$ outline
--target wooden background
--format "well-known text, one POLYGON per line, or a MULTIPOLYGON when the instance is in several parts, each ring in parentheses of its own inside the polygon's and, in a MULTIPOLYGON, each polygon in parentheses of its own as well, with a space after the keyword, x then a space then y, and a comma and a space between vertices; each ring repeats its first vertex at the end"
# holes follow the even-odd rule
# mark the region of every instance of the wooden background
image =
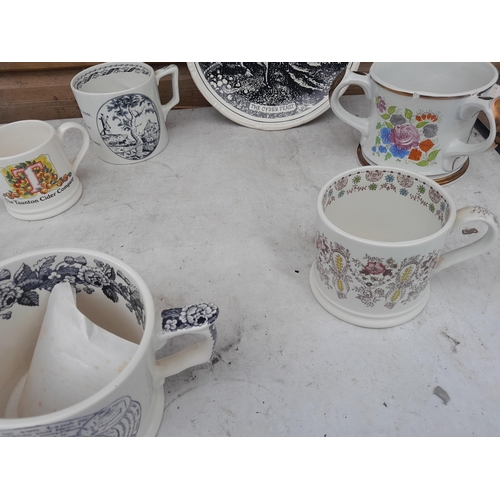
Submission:
MULTIPOLYGON (((99 63, 95 62, 71 63, 0 63, 0 123, 8 123, 21 120, 32 119, 46 120, 57 119, 80 118, 81 114, 70 87, 70 82, 73 77, 82 70, 99 63)), ((175 109, 211 106, 208 102, 200 93, 191 77, 190 73, 185 62, 175 62, 179 69, 179 81, 180 101, 175 109)), ((170 78, 166 77, 160 81, 159 90, 162 103, 168 102, 172 95, 170 78)), ((149 63, 154 69, 158 69, 171 63, 149 63)), ((361 63, 359 71, 367 71, 372 63, 361 63)), ((351 87, 347 92, 354 93, 361 91, 351 87)))
MULTIPOLYGON (((94 62, 36 63, 0 63, 0 123, 8 123, 21 120, 32 119, 48 120, 57 119, 80 118, 81 114, 70 88, 70 80, 81 70, 98 63, 94 62)), ((180 102, 175 109, 211 106, 198 90, 192 78, 185 62, 177 62, 179 73, 180 102)), ((170 80, 168 77, 161 80, 159 88, 161 101, 165 104, 172 96, 170 80)), ((362 92, 360 88, 351 86, 346 94, 358 94, 362 92)), ((360 63, 359 71, 367 72, 372 63, 360 63)), ((155 70, 172 63, 149 63, 155 70)), ((500 71, 500 63, 493 63, 497 67, 500 71)))

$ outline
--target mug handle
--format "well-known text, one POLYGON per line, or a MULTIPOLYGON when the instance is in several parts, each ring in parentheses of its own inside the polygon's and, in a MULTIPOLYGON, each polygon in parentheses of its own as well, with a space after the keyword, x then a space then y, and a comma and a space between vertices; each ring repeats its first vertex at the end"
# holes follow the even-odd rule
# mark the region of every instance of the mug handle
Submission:
POLYGON ((463 208, 457 211, 456 219, 451 231, 452 232, 461 225, 472 222, 485 222, 488 226, 487 232, 478 240, 474 242, 456 249, 448 251, 441 255, 438 263, 434 271, 434 274, 453 265, 479 255, 487 251, 497 240, 499 233, 499 221, 497 217, 485 208, 476 206, 463 208))
POLYGON ((349 112, 341 105, 339 100, 342 93, 343 89, 351 85, 356 85, 362 88, 367 99, 373 100, 373 90, 369 75, 364 73, 352 71, 347 71, 345 76, 342 80, 336 87, 331 95, 330 102, 331 107, 334 113, 343 121, 359 131, 362 135, 361 144, 365 141, 369 133, 369 118, 358 117, 349 112))
POLYGON ((495 140, 496 130, 496 123, 493 111, 493 98, 489 97, 470 96, 463 102, 458 111, 458 115, 461 120, 468 120, 476 113, 483 111, 488 119, 490 132, 488 137, 477 144, 469 144, 457 139, 452 141, 442 156, 446 159, 444 163, 444 168, 450 172, 453 168, 454 158, 462 156, 468 156, 485 152, 491 147, 495 140))
POLYGON ((75 174, 78 167, 89 147, 90 142, 90 138, 87 130, 81 125, 77 123, 73 122, 66 122, 59 126, 56 132, 58 137, 62 144, 64 143, 64 135, 68 130, 73 128, 79 130, 82 134, 82 138, 83 140, 82 145, 79 151, 75 157, 70 163, 75 174))
POLYGON ((167 75, 172 74, 172 89, 173 95, 170 101, 166 104, 161 106, 165 121, 169 111, 170 111, 172 107, 179 103, 180 99, 179 93, 178 78, 178 67, 173 64, 155 71, 155 79, 158 86, 161 78, 167 75))
POLYGON ((216 305, 209 303, 201 303, 180 308, 173 308, 162 311, 162 333, 158 335, 155 347, 155 352, 165 345, 168 340, 181 335, 195 335, 202 336, 201 340, 174 354, 156 360, 154 370, 155 372, 153 376, 157 387, 163 384, 165 378, 176 374, 190 367, 210 361, 216 341, 217 331, 214 323, 218 316, 219 310, 216 305))

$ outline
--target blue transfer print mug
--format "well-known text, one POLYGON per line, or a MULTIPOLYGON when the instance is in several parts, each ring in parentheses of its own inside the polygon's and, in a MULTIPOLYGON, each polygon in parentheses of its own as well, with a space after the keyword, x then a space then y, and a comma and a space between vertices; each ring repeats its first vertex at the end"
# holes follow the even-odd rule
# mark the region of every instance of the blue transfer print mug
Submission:
POLYGON ((162 332, 155 332, 155 309, 152 296, 146 284, 137 272, 121 261, 111 256, 91 250, 68 248, 57 248, 28 253, 0 262, 0 436, 155 436, 163 416, 165 378, 193 366, 210 362, 217 334, 214 322, 218 316, 218 308, 209 302, 162 311, 162 332), (98 326, 138 345, 136 353, 114 380, 87 399, 62 410, 34 417, 14 418, 5 411, 12 406, 12 399, 23 390, 21 386, 29 369, 51 290, 60 282, 68 282, 75 288, 78 309, 98 326), (194 343, 179 352, 157 359, 155 354, 172 338, 183 334, 192 335, 194 343))
POLYGON ((168 135, 166 125, 167 113, 179 102, 178 67, 173 64, 155 71, 152 67, 144 63, 104 63, 85 69, 73 78, 70 85, 98 156, 104 161, 115 164, 133 164, 153 158, 164 150, 168 143, 168 135), (172 99, 164 106, 160 101, 158 87, 160 79, 171 74, 172 90, 172 99))

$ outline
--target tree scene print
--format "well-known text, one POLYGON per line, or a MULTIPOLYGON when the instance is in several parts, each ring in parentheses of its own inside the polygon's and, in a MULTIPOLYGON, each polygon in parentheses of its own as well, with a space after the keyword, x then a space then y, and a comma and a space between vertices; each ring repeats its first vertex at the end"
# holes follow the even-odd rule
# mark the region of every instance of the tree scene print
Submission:
POLYGON ((420 167, 427 167, 436 163, 436 159, 440 151, 437 136, 438 131, 439 115, 429 111, 415 113, 407 108, 403 109, 395 106, 388 106, 383 96, 376 96, 375 104, 381 119, 376 126, 378 132, 372 150, 372 156, 383 157, 385 161, 394 158, 398 161, 410 162, 420 167))
POLYGON ((244 113, 255 117, 273 119, 299 115, 311 110, 328 98, 329 91, 336 76, 346 67, 348 63, 308 62, 207 62, 198 64, 206 80, 215 94, 222 100, 231 106, 244 113))
POLYGON ((156 106, 151 99, 144 95, 136 93, 137 94, 125 94, 107 101, 100 109, 97 116, 97 127, 103 142, 119 157, 130 160, 142 160, 151 154, 156 148, 159 142, 160 132, 159 114, 156 106))

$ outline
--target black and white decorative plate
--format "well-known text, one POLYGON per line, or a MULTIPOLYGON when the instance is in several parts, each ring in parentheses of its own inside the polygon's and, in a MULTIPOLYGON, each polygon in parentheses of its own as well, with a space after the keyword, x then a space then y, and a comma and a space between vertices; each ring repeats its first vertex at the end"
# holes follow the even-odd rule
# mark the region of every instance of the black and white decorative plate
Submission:
POLYGON ((334 62, 311 62, 307 63, 291 62, 195 62, 187 63, 192 77, 199 90, 212 106, 228 118, 241 125, 262 130, 281 130, 299 126, 312 120, 329 109, 329 93, 334 81, 345 69, 356 70, 360 63, 334 62))

